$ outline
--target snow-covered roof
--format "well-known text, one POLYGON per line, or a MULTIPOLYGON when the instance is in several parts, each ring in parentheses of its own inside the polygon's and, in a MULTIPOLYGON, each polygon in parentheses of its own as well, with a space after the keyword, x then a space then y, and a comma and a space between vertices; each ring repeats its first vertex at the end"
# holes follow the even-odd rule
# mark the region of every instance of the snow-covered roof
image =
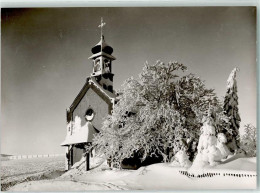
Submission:
POLYGON ((87 122, 84 126, 80 127, 73 132, 74 133, 68 132, 66 138, 64 139, 66 140, 61 143, 61 146, 67 146, 72 144, 76 144, 89 142, 93 142, 94 134, 98 133, 97 132, 97 131, 94 127, 91 122, 87 122))
POLYGON ((77 96, 74 100, 70 107, 67 111, 73 111, 74 109, 80 101, 81 99, 85 94, 90 87, 91 89, 91 85, 92 85, 106 97, 111 103, 112 104, 114 104, 115 101, 117 96, 114 90, 112 94, 110 91, 106 90, 96 81, 94 77, 88 77, 86 82, 80 91, 77 96))
POLYGON ((102 51, 99 52, 95 54, 94 54, 87 59, 94 59, 92 58, 96 59, 95 58, 102 55, 103 56, 107 56, 107 57, 112 59, 113 60, 117 59, 113 56, 102 51))

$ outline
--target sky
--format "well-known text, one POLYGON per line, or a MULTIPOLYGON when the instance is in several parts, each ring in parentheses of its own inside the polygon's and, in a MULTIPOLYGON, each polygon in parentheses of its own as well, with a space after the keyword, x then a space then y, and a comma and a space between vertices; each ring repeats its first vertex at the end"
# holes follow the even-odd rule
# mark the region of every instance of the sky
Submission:
POLYGON ((158 60, 165 62, 177 61, 188 66, 188 72, 195 73, 204 80, 207 88, 214 88, 219 98, 223 99, 226 91, 227 79, 233 68, 238 67, 240 70, 237 75, 239 109, 242 121, 241 126, 250 122, 256 126, 256 9, 252 7, 187 7, 133 8, 55 8, 1 9, 1 149, 1 153, 19 155, 62 153, 66 150, 59 144, 65 139, 66 131, 66 110, 71 104, 92 71, 91 61, 87 58, 91 56, 91 49, 100 39, 99 18, 103 17, 105 23, 104 32, 105 40, 114 50, 113 54, 117 59, 113 62, 114 88, 119 89, 124 80, 132 76, 136 77, 141 71, 145 62, 154 63, 158 60))

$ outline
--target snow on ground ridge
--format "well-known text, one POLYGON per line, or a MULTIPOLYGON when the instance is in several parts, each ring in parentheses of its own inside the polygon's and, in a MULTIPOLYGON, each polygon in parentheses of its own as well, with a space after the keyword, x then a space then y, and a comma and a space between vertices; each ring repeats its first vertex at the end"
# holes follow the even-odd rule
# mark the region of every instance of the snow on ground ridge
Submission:
POLYGON ((182 167, 173 166, 169 163, 160 163, 142 167, 137 170, 127 170, 111 169, 107 166, 105 161, 96 167, 89 171, 85 171, 83 161, 60 177, 52 180, 48 180, 24 183, 17 185, 10 189, 10 191, 75 191, 98 190, 184 190, 182 189, 188 190, 205 189, 255 189, 257 176, 256 171, 256 158, 244 158, 230 159, 231 161, 220 164, 214 167, 205 168, 204 172, 205 172, 204 176, 197 177, 187 176, 183 173, 189 170, 182 167), (226 175, 228 172, 236 175, 226 175), (238 174, 243 174, 245 176, 242 176, 238 174), (233 167, 230 169, 231 164, 233 167))

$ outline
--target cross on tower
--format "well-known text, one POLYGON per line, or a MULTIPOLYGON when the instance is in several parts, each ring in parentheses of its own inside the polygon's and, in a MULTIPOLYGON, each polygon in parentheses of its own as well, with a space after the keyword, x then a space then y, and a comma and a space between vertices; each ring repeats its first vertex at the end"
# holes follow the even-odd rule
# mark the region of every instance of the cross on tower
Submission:
POLYGON ((104 27, 106 23, 104 21, 103 23, 103 18, 101 16, 101 24, 97 27, 101 28, 101 39, 103 36, 103 27, 104 27))

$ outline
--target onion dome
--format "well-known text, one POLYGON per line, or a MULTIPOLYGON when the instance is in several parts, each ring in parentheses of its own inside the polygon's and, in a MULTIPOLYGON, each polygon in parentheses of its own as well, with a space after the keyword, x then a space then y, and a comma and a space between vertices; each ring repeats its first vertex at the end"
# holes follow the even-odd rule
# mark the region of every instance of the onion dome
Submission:
POLYGON ((104 36, 102 36, 100 42, 94 46, 91 50, 93 54, 96 54, 102 51, 102 52, 106 52, 104 53, 111 55, 113 51, 113 48, 107 44, 105 43, 104 36))

